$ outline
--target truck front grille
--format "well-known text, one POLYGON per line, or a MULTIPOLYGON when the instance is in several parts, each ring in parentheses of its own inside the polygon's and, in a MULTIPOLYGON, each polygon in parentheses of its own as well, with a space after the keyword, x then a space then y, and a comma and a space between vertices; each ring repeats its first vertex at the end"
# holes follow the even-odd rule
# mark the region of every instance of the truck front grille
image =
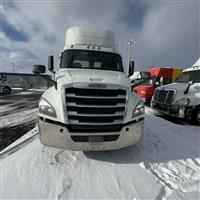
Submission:
POLYGON ((173 90, 167 90, 161 89, 157 89, 155 92, 154 97, 153 101, 154 99, 154 101, 159 103, 162 104, 170 105, 171 104, 175 94, 175 91, 173 90))
POLYGON ((103 131, 116 131, 120 129, 125 114, 125 110, 126 98, 127 93, 125 89, 114 88, 110 89, 100 88, 102 89, 96 88, 81 88, 71 87, 65 89, 65 94, 67 110, 67 114, 69 123, 69 127, 70 131, 94 131, 98 132, 103 131))

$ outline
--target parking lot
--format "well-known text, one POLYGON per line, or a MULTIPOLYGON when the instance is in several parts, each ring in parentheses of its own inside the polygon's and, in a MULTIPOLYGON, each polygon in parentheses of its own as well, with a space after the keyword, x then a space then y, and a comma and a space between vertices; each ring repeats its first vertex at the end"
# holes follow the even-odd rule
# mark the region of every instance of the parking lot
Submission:
POLYGON ((1 120, 0 139, 0 150, 1 150, 26 133, 34 127, 37 119, 38 108, 38 104, 42 91, 29 91, 15 90, 9 95, 0 95, 0 116, 1 120))

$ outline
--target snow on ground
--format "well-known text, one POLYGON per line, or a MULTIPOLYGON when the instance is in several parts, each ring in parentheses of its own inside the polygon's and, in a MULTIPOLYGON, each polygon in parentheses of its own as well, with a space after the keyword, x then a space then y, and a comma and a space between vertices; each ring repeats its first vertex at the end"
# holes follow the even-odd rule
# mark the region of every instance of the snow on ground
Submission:
POLYGON ((14 126, 23 123, 21 124, 25 124, 27 122, 33 121, 36 117, 38 112, 38 108, 33 108, 35 109, 20 111, 22 112, 17 112, 9 115, 1 116, 1 128, 10 126, 14 126))
POLYGON ((8 151, 8 154, 12 153, 16 151, 16 149, 20 149, 22 143, 24 143, 29 140, 34 136, 38 134, 38 126, 36 126, 36 127, 32 129, 33 130, 27 132, 26 134, 22 136, 18 139, 5 148, 0 152, 0 157, 2 154, 2 156, 6 154, 8 151))
POLYGON ((36 92, 22 92, 19 90, 13 90, 11 94, 9 95, 0 95, 0 147, 0 151, 19 138, 30 130, 34 128, 38 115, 38 103, 42 92, 34 91, 36 92))
POLYGON ((10 105, 8 106, 9 105, 4 105, 0 107, 0 113, 7 112, 8 112, 15 109, 15 107, 11 107, 10 105))
POLYGON ((29 91, 26 91, 18 93, 18 95, 30 95, 35 93, 30 91, 29 91))
POLYGON ((26 145, 14 153, 4 158, 1 158, 1 172, 0 176, 1 184, 1 199, 14 198, 12 199, 30 198, 51 199, 74 198, 84 199, 95 198, 140 199, 154 199, 158 200, 165 199, 200 199, 200 154, 199 150, 200 144, 200 127, 188 125, 177 125, 159 117, 154 116, 152 109, 147 109, 145 122, 144 137, 141 144, 115 151, 97 152, 83 152, 63 150, 46 147, 41 144, 37 138, 26 145))

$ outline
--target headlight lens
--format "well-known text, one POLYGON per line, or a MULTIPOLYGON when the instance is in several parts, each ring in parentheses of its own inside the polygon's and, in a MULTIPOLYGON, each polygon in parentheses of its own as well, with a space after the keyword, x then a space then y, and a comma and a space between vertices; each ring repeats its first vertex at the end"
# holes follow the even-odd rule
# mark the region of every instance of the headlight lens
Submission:
POLYGON ((140 101, 133 111, 132 118, 135 117, 136 117, 140 115, 144 114, 145 111, 144 106, 144 102, 142 101, 140 101))
POLYGON ((146 94, 146 91, 142 91, 144 90, 140 91, 141 94, 146 94))
POLYGON ((53 117, 57 117, 56 114, 55 110, 52 105, 43 98, 42 97, 39 103, 39 112, 46 115, 53 117))
POLYGON ((177 100, 174 102, 174 105, 181 105, 185 106, 189 104, 190 103, 190 99, 188 98, 185 98, 177 100))

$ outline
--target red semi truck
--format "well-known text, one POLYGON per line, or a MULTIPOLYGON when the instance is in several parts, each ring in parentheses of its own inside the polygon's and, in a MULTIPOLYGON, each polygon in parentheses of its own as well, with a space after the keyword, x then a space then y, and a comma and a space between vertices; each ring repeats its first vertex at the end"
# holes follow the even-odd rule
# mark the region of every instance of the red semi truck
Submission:
MULTIPOLYGON (((151 74, 151 79, 150 79, 144 83, 138 86, 133 89, 139 97, 140 97, 144 100, 146 104, 150 105, 151 99, 154 93, 156 87, 167 84, 171 83, 176 73, 174 73, 174 69, 173 68, 169 68, 167 67, 163 68, 157 67, 159 68, 154 68, 147 71, 151 74)), ((178 74, 177 75, 178 77, 178 74)))

